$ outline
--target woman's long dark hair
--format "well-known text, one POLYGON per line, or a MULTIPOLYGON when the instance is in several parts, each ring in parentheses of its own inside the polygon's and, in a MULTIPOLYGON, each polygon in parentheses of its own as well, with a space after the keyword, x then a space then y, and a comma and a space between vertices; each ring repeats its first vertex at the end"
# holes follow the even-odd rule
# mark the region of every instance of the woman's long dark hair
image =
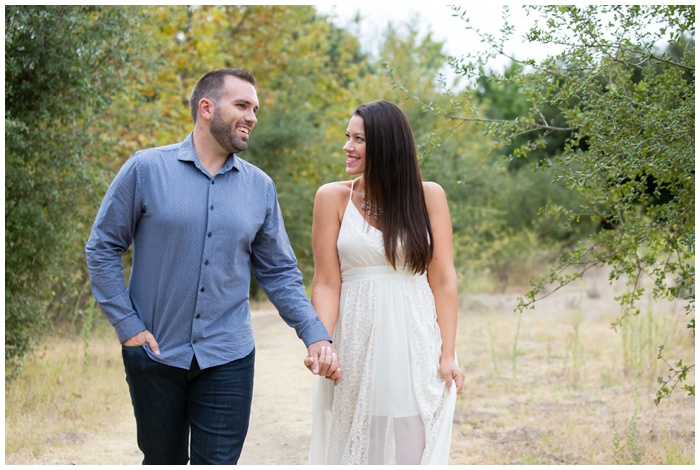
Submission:
POLYGON ((382 212, 380 220, 386 257, 393 267, 396 268, 399 244, 403 245, 405 256, 405 266, 415 273, 425 273, 433 255, 433 245, 431 228, 426 205, 414 137, 407 117, 399 107, 389 101, 376 101, 360 105, 354 114, 363 119, 365 131, 366 145, 364 180, 365 197, 375 207, 381 208, 382 212))

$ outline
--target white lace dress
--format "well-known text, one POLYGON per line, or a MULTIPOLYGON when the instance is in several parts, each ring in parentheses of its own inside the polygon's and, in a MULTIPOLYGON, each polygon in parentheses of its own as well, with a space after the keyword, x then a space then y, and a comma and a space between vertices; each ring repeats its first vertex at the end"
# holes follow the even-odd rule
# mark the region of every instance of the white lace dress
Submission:
POLYGON ((449 393, 439 373, 439 361, 442 341, 436 315, 434 300, 426 275, 415 275, 407 271, 393 269, 385 259, 381 232, 367 223, 350 198, 343 217, 337 243, 342 279, 339 317, 333 335, 333 343, 338 352, 343 370, 342 382, 337 386, 325 378, 316 378, 313 402, 312 438, 309 462, 313 464, 447 464, 451 440, 453 414, 456 400, 456 388, 453 382, 449 393))

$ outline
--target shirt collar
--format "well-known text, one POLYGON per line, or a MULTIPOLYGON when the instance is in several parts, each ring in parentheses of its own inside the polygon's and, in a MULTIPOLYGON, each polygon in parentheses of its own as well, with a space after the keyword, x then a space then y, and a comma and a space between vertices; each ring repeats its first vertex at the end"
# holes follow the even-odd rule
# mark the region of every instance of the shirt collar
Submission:
MULTIPOLYGON (((194 163, 196 167, 205 172, 197 155, 193 142, 193 132, 190 132, 183 142, 178 153, 178 159, 181 161, 189 161, 194 163)), ((240 158, 235 153, 231 153, 228 157, 222 169, 225 173, 232 170, 240 171, 240 158)))

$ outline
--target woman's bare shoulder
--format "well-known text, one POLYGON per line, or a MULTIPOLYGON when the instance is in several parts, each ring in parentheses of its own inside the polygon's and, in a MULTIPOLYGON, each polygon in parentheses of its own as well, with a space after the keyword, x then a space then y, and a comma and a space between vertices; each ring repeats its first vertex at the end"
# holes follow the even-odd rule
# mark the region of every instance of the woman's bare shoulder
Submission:
POLYGON ((423 186, 424 194, 426 199, 426 203, 435 200, 441 200, 446 198, 444 190, 438 183, 429 181, 424 181, 423 186))
POLYGON ((316 197, 317 200, 321 199, 326 200, 336 200, 347 199, 349 196, 351 185, 351 181, 337 181, 324 184, 317 190, 316 197))

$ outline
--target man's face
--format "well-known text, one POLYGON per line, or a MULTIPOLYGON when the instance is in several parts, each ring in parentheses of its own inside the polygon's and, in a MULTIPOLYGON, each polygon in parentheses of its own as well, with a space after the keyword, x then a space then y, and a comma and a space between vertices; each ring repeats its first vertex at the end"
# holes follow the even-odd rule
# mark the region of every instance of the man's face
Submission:
POLYGON ((214 114, 210 124, 210 133, 221 147, 229 154, 243 151, 247 148, 249 137, 257 121, 256 115, 259 105, 256 91, 253 85, 246 81, 232 76, 225 77, 224 92, 215 107, 214 114))

